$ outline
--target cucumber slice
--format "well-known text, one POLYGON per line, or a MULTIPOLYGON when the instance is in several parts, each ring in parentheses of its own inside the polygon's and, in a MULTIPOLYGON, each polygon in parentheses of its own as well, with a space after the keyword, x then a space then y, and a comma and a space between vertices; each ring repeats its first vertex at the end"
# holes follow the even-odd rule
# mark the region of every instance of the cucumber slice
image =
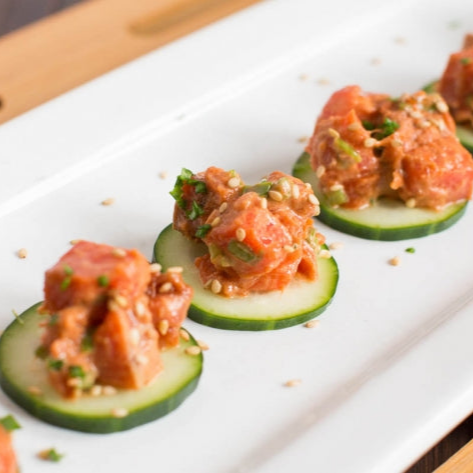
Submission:
POLYGON ((457 124, 456 129, 456 134, 459 139, 461 143, 469 152, 473 154, 473 130, 470 128, 465 127, 457 124))
POLYGON ((327 204, 318 186, 318 181, 310 163, 310 157, 308 153, 304 152, 294 165, 293 175, 304 181, 310 183, 320 202, 321 212, 317 218, 331 227, 342 232, 366 239, 392 241, 410 239, 422 237, 445 230, 459 220, 464 213, 468 202, 453 204, 440 211, 407 208, 404 203, 392 199, 384 198, 379 199, 370 208, 358 210, 351 210, 339 208, 334 208, 327 204))
POLYGON ((0 338, 0 384, 6 394, 14 401, 33 415, 51 424, 78 431, 98 433, 108 433, 126 430, 154 420, 167 414, 179 406, 196 388, 202 369, 203 358, 201 354, 191 355, 184 353, 187 347, 197 345, 192 336, 187 342, 182 339, 179 347, 162 352, 164 370, 152 384, 140 390, 117 390, 116 394, 93 397, 89 396, 73 400, 64 400, 49 383, 44 362, 35 356, 35 349, 40 345, 40 334, 39 323, 45 318, 36 312, 39 304, 27 310, 9 325, 0 338), (129 413, 123 417, 117 417, 116 409, 125 410, 129 413), (32 394, 33 388, 42 394, 32 394))
POLYGON ((194 296, 188 315, 190 319, 207 326, 230 330, 268 330, 279 329, 302 323, 315 317, 325 310, 334 296, 338 281, 338 268, 334 259, 318 258, 319 279, 314 282, 294 281, 282 291, 277 291, 261 294, 254 294, 240 298, 226 298, 203 288, 198 271, 194 263, 195 258, 204 254, 207 250, 205 245, 191 242, 169 224, 159 235, 154 248, 154 260, 160 263, 165 269, 171 266, 182 266, 184 270, 183 275, 186 282, 194 288, 194 296))

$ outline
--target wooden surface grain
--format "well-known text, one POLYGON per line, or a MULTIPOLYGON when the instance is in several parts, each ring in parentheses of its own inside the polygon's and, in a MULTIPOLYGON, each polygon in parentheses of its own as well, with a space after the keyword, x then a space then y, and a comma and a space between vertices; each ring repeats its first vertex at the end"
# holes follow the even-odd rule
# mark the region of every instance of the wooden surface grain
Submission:
MULTIPOLYGON (((473 472, 473 443, 469 441, 473 438, 473 414, 458 426, 404 473, 431 473, 438 468, 438 473, 462 473, 473 472), (463 450, 459 451, 464 445, 467 445, 463 450), (449 458, 449 462, 445 463, 449 458)), ((57 18, 55 14, 76 4, 83 4, 93 2, 97 0, 0 0, 0 36, 10 38, 12 32, 20 30, 25 31, 24 27, 52 15, 57 18)), ((152 16, 143 17, 142 21, 135 22, 133 27, 139 32, 147 33, 156 23, 156 18, 152 16)), ((129 4, 139 3, 141 0, 129 0, 129 4)), ((0 101, 2 92, 2 85, 0 81, 0 101)), ((0 102, 0 112, 2 106, 0 102)))

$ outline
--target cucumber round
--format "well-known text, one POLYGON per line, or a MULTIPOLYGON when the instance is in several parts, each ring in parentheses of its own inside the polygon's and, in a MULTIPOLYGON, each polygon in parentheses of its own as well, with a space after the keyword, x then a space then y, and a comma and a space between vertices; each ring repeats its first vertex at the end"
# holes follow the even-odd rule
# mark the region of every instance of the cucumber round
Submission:
POLYGON ((325 310, 335 294, 338 281, 338 266, 333 258, 318 258, 319 277, 317 281, 309 282, 295 279, 285 290, 259 294, 251 294, 245 297, 229 298, 215 294, 204 288, 194 262, 196 257, 203 255, 207 250, 206 246, 189 240, 169 225, 159 235, 154 248, 154 260, 160 263, 164 269, 173 266, 183 266, 183 276, 186 282, 194 288, 194 295, 192 304, 188 313, 189 318, 204 325, 229 330, 246 330, 250 331, 279 329, 302 323, 315 317, 325 310))
POLYGON ((439 211, 406 207, 403 202, 387 198, 380 198, 369 208, 358 210, 354 210, 332 207, 327 203, 318 186, 318 180, 310 163, 310 155, 304 152, 294 165, 292 174, 305 182, 310 183, 320 202, 321 212, 317 218, 332 228, 348 234, 367 239, 376 240, 392 241, 419 238, 445 230, 459 220, 466 210, 467 201, 450 205, 439 211))
POLYGON ((40 344, 40 322, 45 318, 37 312, 38 304, 27 310, 9 325, 0 338, 0 384, 5 393, 15 402, 36 417, 51 424, 78 431, 97 433, 108 433, 126 430, 150 422, 167 414, 178 407, 196 388, 202 370, 203 354, 190 355, 185 352, 187 347, 197 345, 191 335, 189 341, 181 340, 180 346, 162 352, 164 369, 153 383, 139 390, 117 390, 116 394, 95 397, 85 396, 76 400, 68 400, 61 397, 49 383, 47 369, 44 362, 36 357, 35 350, 40 344), (116 410, 126 410, 127 415, 118 418, 116 410))
POLYGON ((459 139, 461 143, 469 152, 473 154, 473 129, 465 127, 466 126, 457 125, 456 128, 456 134, 459 139))

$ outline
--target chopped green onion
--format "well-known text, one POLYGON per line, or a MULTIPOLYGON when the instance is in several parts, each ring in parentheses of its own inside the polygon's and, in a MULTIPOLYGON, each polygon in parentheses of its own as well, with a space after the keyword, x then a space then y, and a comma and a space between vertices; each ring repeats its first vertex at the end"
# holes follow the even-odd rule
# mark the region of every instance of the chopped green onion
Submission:
POLYGON ((466 65, 467 65, 471 64, 472 60, 472 59, 468 57, 465 57, 460 59, 461 64, 466 65))
POLYGON ((65 363, 61 360, 57 359, 51 359, 50 361, 49 359, 48 365, 49 369, 53 370, 54 371, 60 371, 64 364, 65 363))
POLYGON ((66 264, 63 267, 65 275, 72 276, 74 272, 71 266, 70 266, 66 264))
POLYGON ((89 329, 84 335, 81 341, 81 345, 80 348, 82 352, 90 352, 93 348, 93 331, 89 329))
POLYGON ((375 124, 372 122, 368 120, 362 120, 362 124, 363 128, 369 131, 371 131, 375 129, 375 124))
POLYGON ((391 135, 396 131, 398 130, 400 125, 396 122, 387 117, 385 117, 380 129, 372 133, 372 137, 378 140, 381 140, 391 135))
POLYGON ((196 201, 193 201, 191 210, 187 212, 187 216, 190 220, 194 220, 200 216, 204 213, 204 211, 199 205, 196 201))
POLYGON ((272 185, 272 183, 268 181, 264 181, 252 186, 243 186, 242 191, 242 193, 254 192, 261 196, 267 196, 270 189, 272 185))
POLYGON ((98 285, 102 287, 107 287, 109 284, 109 279, 107 275, 100 275, 99 277, 98 275, 97 281, 98 285))
POLYGON ((410 248, 406 248, 405 251, 405 252, 409 253, 413 254, 411 253, 415 253, 415 251, 416 251, 414 247, 408 247, 410 248))
POLYGON ((48 357, 49 353, 49 351, 47 347, 43 345, 39 345, 35 351, 35 356, 40 359, 44 360, 48 357))
POLYGON ((199 238, 203 238, 208 234, 212 227, 210 224, 205 224, 198 227, 195 233, 195 237, 199 238))
POLYGON ((337 149, 341 152, 346 154, 356 162, 361 162, 362 159, 360 154, 347 142, 339 137, 335 138, 334 139, 334 144, 337 149))
POLYGON ((64 291, 69 287, 72 281, 72 277, 69 275, 62 280, 60 287, 61 290, 64 291))
POLYGON ((21 426, 17 421, 14 416, 10 414, 2 418, 0 418, 0 422, 4 429, 8 432, 22 428, 21 427, 21 426))
POLYGON ((81 378, 81 379, 85 378, 86 373, 82 367, 83 366, 77 365, 70 365, 68 369, 69 376, 73 378, 81 378))
POLYGON ((339 206, 348 201, 348 197, 344 189, 337 189, 339 190, 330 191, 325 194, 325 197, 327 201, 330 206, 339 206))
POLYGON ((24 323, 24 322, 20 315, 13 309, 12 308, 12 313, 13 315, 19 323, 23 325, 24 323))
POLYGON ((41 459, 54 462, 59 462, 64 456, 64 454, 59 454, 54 448, 50 448, 52 449, 45 450, 39 453, 38 455, 41 459))
POLYGON ((254 263, 260 259, 258 255, 256 255, 250 247, 244 243, 237 240, 231 240, 228 245, 228 251, 234 256, 240 260, 246 263, 254 263))
POLYGON ((193 173, 189 169, 183 168, 180 175, 176 179, 174 187, 170 192, 170 195, 175 199, 178 206, 183 209, 186 207, 186 203, 183 197, 183 189, 184 185, 191 185, 195 187, 196 193, 205 193, 207 189, 205 182, 200 180, 192 179, 193 173))

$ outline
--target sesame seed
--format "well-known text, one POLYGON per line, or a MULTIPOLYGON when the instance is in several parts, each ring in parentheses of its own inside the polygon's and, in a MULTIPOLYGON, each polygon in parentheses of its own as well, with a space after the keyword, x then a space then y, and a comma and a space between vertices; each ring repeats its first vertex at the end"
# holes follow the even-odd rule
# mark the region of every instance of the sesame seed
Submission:
POLYGON ((330 191, 336 192, 337 191, 343 190, 344 188, 345 187, 341 184, 335 184, 330 187, 330 191))
POLYGON ((215 279, 213 279, 211 285, 211 291, 216 294, 220 293, 222 289, 222 285, 219 280, 215 279))
POLYGON ((301 81, 305 81, 310 77, 306 74, 301 74, 299 77, 299 78, 301 81))
POLYGON ((75 245, 80 242, 80 239, 73 239, 72 241, 71 239, 69 243, 72 245, 75 245))
POLYGON ((313 328, 319 325, 320 323, 320 321, 315 319, 313 320, 311 320, 305 323, 304 326, 306 328, 313 328))
POLYGON ((330 84, 330 80, 326 78, 320 78, 316 81, 318 85, 328 85, 330 84))
POLYGON ((114 296, 114 300, 120 307, 125 308, 128 306, 128 301, 126 297, 122 295, 118 294, 114 296))
POLYGON ((94 397, 97 397, 102 395, 102 392, 103 390, 101 385, 93 385, 91 389, 90 390, 90 395, 94 397))
POLYGON ((391 146, 397 147, 401 147, 403 144, 404 143, 400 140, 396 139, 392 139, 391 144, 393 145, 391 146))
POLYGON ((227 202, 223 202, 220 206, 219 208, 219 212, 222 213, 227 209, 228 205, 228 203, 227 202))
POLYGON ((113 256, 119 257, 122 258, 126 256, 126 251, 124 249, 118 248, 114 248, 112 251, 113 256))
POLYGON ((268 203, 267 204, 267 199, 263 197, 260 202, 261 204, 261 208, 266 209, 267 209, 268 203))
POLYGON ((141 354, 136 357, 136 361, 138 365, 142 365, 142 366, 146 365, 149 361, 148 357, 147 357, 144 355, 141 354))
POLYGON ((160 286, 158 291, 162 294, 169 293, 173 290, 173 285, 170 281, 164 283, 160 286))
POLYGON ((371 64, 371 65, 375 66, 381 64, 381 59, 376 57, 374 58, 372 58, 370 62, 371 64))
POLYGON ((409 198, 405 203, 406 207, 411 208, 415 208, 416 204, 416 199, 414 198, 409 198))
POLYGON ((292 253, 296 250, 295 249, 293 245, 284 245, 283 248, 286 252, 291 253, 292 253))
POLYGON ((39 387, 35 386, 29 386, 28 388, 28 392, 33 395, 36 396, 41 396, 43 393, 41 389, 39 387))
POLYGON ((111 198, 104 199, 101 203, 101 205, 105 206, 109 206, 113 204, 114 204, 115 200, 116 199, 109 197, 111 198))
POLYGON ((283 200, 283 196, 281 192, 273 190, 270 190, 268 193, 270 199, 274 200, 275 201, 280 202, 283 200))
POLYGON ((27 257, 28 253, 27 249, 25 248, 20 248, 17 253, 18 257, 21 259, 25 259, 27 257))
POLYGON ((320 206, 315 206, 313 211, 313 215, 316 216, 318 216, 320 213, 320 206))
POLYGON ((320 258, 327 259, 331 258, 331 254, 329 250, 325 249, 321 249, 318 255, 320 258))
POLYGON ((209 345, 205 342, 201 340, 197 340, 198 345, 201 350, 204 351, 210 350, 209 349, 209 345))
POLYGON ((326 170, 325 166, 321 165, 319 165, 316 170, 316 176, 319 178, 323 176, 326 170))
POLYGON ((297 141, 300 143, 305 143, 309 141, 309 137, 305 135, 306 136, 303 136, 299 137, 297 141))
POLYGON ((221 222, 221 218, 217 216, 218 217, 216 217, 212 220, 211 225, 212 227, 216 227, 221 222))
POLYGON ((200 354, 202 350, 199 346, 194 346, 196 345, 188 347, 185 349, 185 353, 192 356, 196 356, 200 354))
POLYGON ((330 128, 328 129, 328 133, 331 137, 335 138, 339 138, 340 136, 339 132, 336 130, 332 128, 330 128))
POLYGON ((417 110, 414 110, 409 113, 409 114, 412 118, 417 119, 421 119, 423 115, 422 114, 421 112, 417 110))
POLYGON ((241 242, 242 241, 246 238, 246 232, 243 228, 239 227, 236 231, 236 239, 241 242))
POLYGON ((394 257, 388 260, 388 263, 393 266, 399 266, 401 262, 400 258, 397 256, 394 257))
POLYGON ((292 192, 293 198, 298 199, 300 196, 300 190, 298 185, 296 184, 295 183, 292 187, 292 192))
POLYGON ((371 148, 375 146, 377 142, 374 138, 368 138, 364 140, 364 146, 367 148, 371 148))
POLYGON ((182 273, 183 271, 183 267, 181 266, 172 266, 168 268, 167 268, 166 272, 171 273, 182 273))
POLYGON ((130 331, 129 335, 130 339, 130 342, 133 346, 137 346, 139 344, 140 340, 140 333, 138 329, 134 328, 133 327, 130 331))
POLYGON ((162 266, 158 263, 152 263, 150 266, 150 272, 153 273, 160 273, 162 269, 162 266))
POLYGON ((103 395, 108 396, 114 395, 118 392, 117 391, 115 387, 106 385, 102 387, 102 391, 103 395))
POLYGON ((182 329, 180 329, 179 333, 181 338, 185 341, 189 341, 190 340, 190 336, 188 332, 186 330, 182 329))
POLYGON ((344 245, 343 242, 332 242, 329 246, 329 247, 331 250, 335 250, 343 248, 344 245))
POLYGON ((161 320, 160 319, 158 326, 159 333, 164 336, 165 335, 166 335, 169 329, 169 321, 165 319, 161 320))
POLYGON ((361 129, 363 127, 357 122, 353 122, 348 125, 347 128, 350 131, 357 131, 361 129))
POLYGON ((145 315, 146 311, 146 308, 144 304, 140 301, 137 301, 135 305, 135 311, 138 316, 142 316, 145 315))
POLYGON ((168 176, 168 172, 166 171, 161 171, 160 173, 159 171, 158 177, 162 179, 166 179, 168 176))
POLYGON ((125 408, 113 408, 111 412, 112 416, 116 418, 121 418, 126 417, 129 413, 129 411, 125 408))
POLYGON ((232 177, 227 183, 228 187, 232 188, 233 189, 238 188, 241 182, 239 178, 237 177, 232 177))
POLYGON ((308 200, 311 204, 315 205, 319 205, 319 201, 315 195, 313 194, 309 194, 308 196, 308 200))
POLYGON ((121 309, 121 307, 117 304, 115 300, 111 299, 110 298, 107 302, 107 305, 108 311, 113 312, 119 312, 121 309))
POLYGON ((299 379, 293 379, 286 381, 284 384, 285 387, 294 387, 298 386, 303 382, 299 379))
POLYGON ((447 104, 443 101, 442 100, 438 100, 435 104, 438 111, 442 113, 446 113, 448 112, 448 108, 447 104))
POLYGON ((427 120, 422 120, 419 124, 420 127, 425 129, 426 128, 427 128, 431 126, 431 122, 427 120))

